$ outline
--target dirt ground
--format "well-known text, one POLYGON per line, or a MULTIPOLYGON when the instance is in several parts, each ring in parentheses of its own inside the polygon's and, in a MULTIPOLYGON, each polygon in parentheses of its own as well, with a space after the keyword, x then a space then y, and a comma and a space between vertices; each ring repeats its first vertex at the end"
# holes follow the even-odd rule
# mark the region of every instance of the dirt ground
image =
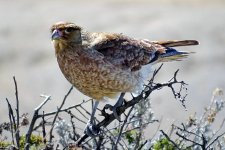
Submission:
MULTIPOLYGON (((5 100, 6 96, 14 105, 15 100, 14 93, 13 76, 15 75, 18 83, 21 113, 27 112, 32 114, 32 111, 42 100, 39 95, 44 94, 51 95, 53 100, 43 108, 47 111, 55 110, 68 90, 70 85, 63 76, 58 67, 51 42, 49 29, 52 24, 59 21, 71 21, 83 26, 86 29, 90 31, 101 31, 122 33, 137 38, 141 38, 153 40, 178 39, 196 39, 201 43, 200 45, 186 48, 179 48, 182 50, 197 52, 187 59, 181 62, 166 63, 157 79, 163 82, 168 80, 178 68, 179 70, 178 78, 188 83, 187 111, 184 110, 180 103, 174 99, 169 90, 163 90, 152 95, 152 106, 156 116, 159 118, 163 116, 163 120, 166 124, 183 121, 191 114, 195 112, 201 113, 210 100, 213 91, 216 87, 225 88, 225 3, 221 0, 211 2, 200 0, 184 1, 172 0, 168 1, 164 0, 158 1, 137 1, 133 0, 119 1, 94 1, 69 0, 65 1, 55 0, 50 0, 32 1, 28 0, 14 1, 8 1, 0 0, 0 107, 0 123, 7 120, 7 109, 5 100)), ((77 103, 87 97, 76 91, 74 91, 67 101, 66 106, 77 103)))

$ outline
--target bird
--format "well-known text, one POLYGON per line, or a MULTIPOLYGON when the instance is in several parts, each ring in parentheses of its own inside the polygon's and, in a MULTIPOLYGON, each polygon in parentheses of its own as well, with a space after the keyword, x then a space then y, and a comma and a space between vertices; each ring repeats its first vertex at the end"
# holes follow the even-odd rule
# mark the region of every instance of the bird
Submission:
POLYGON ((143 82, 145 74, 143 72, 145 66, 150 66, 157 63, 175 61, 180 61, 188 56, 192 52, 185 52, 176 50, 174 47, 181 46, 199 45, 199 42, 195 40, 177 40, 155 41, 151 41, 147 39, 136 39, 125 35, 121 33, 99 32, 88 32, 80 26, 71 22, 60 21, 52 25, 51 29, 51 38, 53 43, 58 64, 61 71, 67 80, 83 94, 95 100, 92 112, 91 117, 85 131, 90 134, 94 135, 98 134, 93 129, 94 125, 93 121, 96 110, 100 101, 107 99, 114 99, 121 95, 113 108, 113 112, 118 119, 119 119, 116 112, 116 108, 123 103, 123 97, 126 92, 135 93, 143 89, 143 82))

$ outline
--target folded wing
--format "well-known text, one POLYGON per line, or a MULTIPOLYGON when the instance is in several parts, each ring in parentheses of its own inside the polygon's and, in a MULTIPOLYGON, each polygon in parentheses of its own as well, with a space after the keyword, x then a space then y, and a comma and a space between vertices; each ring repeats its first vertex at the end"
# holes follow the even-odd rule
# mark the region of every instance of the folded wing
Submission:
POLYGON ((198 42, 194 40, 172 41, 157 41, 139 40, 133 39, 128 37, 121 34, 115 34, 99 33, 95 41, 92 42, 91 47, 104 55, 104 59, 115 65, 124 69, 130 69, 131 71, 135 71, 140 70, 142 66, 151 63, 165 62, 172 61, 178 61, 186 57, 190 53, 186 52, 180 52, 171 47, 181 46, 196 45, 198 44, 198 42))

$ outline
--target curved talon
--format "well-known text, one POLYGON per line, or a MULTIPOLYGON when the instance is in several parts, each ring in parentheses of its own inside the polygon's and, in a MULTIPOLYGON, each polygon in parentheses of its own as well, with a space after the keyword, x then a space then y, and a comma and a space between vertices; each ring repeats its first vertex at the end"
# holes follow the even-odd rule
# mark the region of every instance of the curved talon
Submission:
POLYGON ((112 111, 115 118, 120 122, 121 122, 121 119, 117 112, 117 108, 121 106, 124 102, 123 95, 124 97, 124 93, 122 93, 116 104, 113 106, 109 104, 107 104, 105 105, 103 110, 104 110, 108 109, 112 111))
POLYGON ((117 108, 120 107, 116 104, 113 106, 109 104, 107 104, 104 106, 104 110, 108 109, 113 112, 114 117, 120 122, 121 122, 121 119, 117 112, 117 108))

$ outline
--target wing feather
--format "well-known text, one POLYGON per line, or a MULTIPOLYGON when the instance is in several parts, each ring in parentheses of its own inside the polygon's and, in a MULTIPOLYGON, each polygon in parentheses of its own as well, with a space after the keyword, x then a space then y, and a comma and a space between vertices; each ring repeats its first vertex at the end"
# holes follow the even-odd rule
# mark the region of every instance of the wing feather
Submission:
MULTIPOLYGON (((136 40, 128 37, 121 34, 114 34, 101 33, 101 34, 96 36, 99 37, 94 39, 96 40, 92 42, 92 48, 93 48, 104 55, 106 60, 110 61, 110 62, 118 67, 130 69, 132 71, 136 71, 140 69, 142 65, 144 65, 148 64, 155 55, 154 53, 158 50, 156 47, 149 43, 140 40, 136 40)), ((165 51, 162 48, 161 51, 165 51)))
POLYGON ((138 40, 130 38, 121 34, 99 33, 97 33, 93 35, 96 37, 92 39, 94 39, 94 40, 91 45, 92 47, 93 48, 99 52, 104 55, 105 59, 118 67, 127 69, 131 69, 131 71, 135 71, 140 70, 143 65, 146 65, 150 63, 154 63, 171 61, 176 61, 181 60, 181 59, 186 57, 190 53, 186 52, 180 52, 170 47, 182 46, 197 45, 199 45, 198 41, 192 40, 176 40, 160 41, 138 40))

